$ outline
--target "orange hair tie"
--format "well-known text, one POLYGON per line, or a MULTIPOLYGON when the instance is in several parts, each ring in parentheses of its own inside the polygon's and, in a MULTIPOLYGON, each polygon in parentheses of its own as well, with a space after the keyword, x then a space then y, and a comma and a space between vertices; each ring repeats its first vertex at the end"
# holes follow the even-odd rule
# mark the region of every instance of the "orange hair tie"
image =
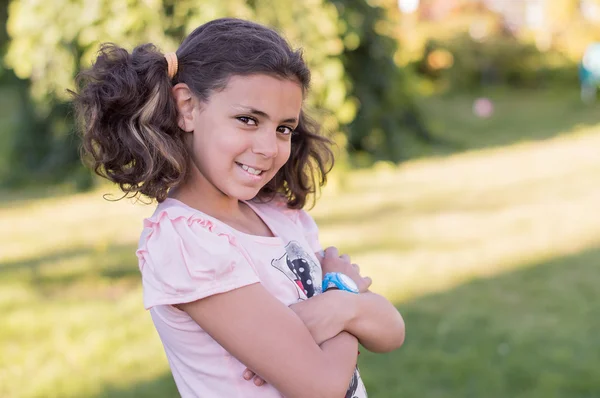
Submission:
POLYGON ((168 73, 169 79, 173 79, 173 78, 176 74, 178 70, 178 61, 177 56, 175 52, 169 52, 164 55, 167 61, 168 67, 168 73))

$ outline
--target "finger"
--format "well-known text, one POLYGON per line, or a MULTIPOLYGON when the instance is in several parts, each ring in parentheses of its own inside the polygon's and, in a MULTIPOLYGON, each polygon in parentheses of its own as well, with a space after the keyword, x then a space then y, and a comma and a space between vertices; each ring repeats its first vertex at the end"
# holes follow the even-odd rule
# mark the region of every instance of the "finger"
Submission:
POLYGON ((263 379, 258 376, 257 375, 254 379, 254 384, 257 386, 261 386, 265 384, 266 383, 263 379))
POLYGON ((320 261, 324 258, 325 254, 325 251, 323 250, 321 250, 315 253, 315 254, 319 261, 320 261))
POLYGON ((325 249, 325 253, 324 257, 326 258, 337 257, 339 256, 338 249, 335 247, 327 247, 329 248, 325 249))
POLYGON ((359 292, 361 293, 365 293, 369 291, 369 287, 371 286, 372 282, 372 281, 370 277, 363 277, 362 279, 362 283, 360 283, 359 288, 359 292))
POLYGON ((353 263, 352 265, 356 271, 360 274, 360 266, 357 264, 353 263))
POLYGON ((351 263, 350 256, 347 254, 343 254, 340 256, 340 260, 341 259, 348 263, 351 263))
POLYGON ((246 369, 243 374, 243 378, 246 380, 251 380, 255 375, 255 373, 248 369, 246 369))

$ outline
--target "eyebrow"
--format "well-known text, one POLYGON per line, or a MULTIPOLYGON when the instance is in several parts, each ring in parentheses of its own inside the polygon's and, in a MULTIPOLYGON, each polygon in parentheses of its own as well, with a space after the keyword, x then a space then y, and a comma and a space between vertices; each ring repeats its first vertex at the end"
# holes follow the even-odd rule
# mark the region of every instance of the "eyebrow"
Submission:
MULTIPOLYGON (((262 117, 268 120, 271 120, 270 116, 265 112, 251 107, 243 106, 239 105, 234 107, 236 108, 236 109, 244 111, 249 113, 253 115, 262 117)), ((298 122, 298 118, 292 117, 294 118, 288 118, 284 120, 281 121, 281 123, 294 123, 294 124, 298 122)))

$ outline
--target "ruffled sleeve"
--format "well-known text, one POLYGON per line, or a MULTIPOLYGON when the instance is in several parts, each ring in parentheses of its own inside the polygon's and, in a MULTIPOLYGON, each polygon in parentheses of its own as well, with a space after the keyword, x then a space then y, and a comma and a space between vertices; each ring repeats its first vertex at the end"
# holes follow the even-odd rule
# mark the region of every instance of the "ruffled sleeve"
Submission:
POLYGON ((195 301, 215 294, 222 293, 260 281, 251 264, 236 245, 235 238, 229 231, 220 230, 212 221, 188 209, 177 207, 169 207, 155 213, 152 217, 144 221, 144 227, 136 254, 138 258, 142 279, 144 295, 144 305, 146 309, 159 305, 172 305, 195 301))

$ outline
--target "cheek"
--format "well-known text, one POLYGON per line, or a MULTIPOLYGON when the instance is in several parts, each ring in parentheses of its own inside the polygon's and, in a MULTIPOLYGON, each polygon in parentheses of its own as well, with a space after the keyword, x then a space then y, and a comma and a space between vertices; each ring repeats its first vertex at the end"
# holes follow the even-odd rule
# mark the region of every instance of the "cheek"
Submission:
POLYGON ((234 132, 236 131, 231 132, 222 128, 217 130, 205 131, 197 141, 195 147, 197 151, 203 153, 205 157, 217 162, 217 163, 226 162, 244 152, 245 148, 247 144, 234 132))
POLYGON ((290 156, 291 152, 291 141, 290 141, 280 144, 277 157, 277 160, 280 165, 281 166, 286 163, 290 156))

